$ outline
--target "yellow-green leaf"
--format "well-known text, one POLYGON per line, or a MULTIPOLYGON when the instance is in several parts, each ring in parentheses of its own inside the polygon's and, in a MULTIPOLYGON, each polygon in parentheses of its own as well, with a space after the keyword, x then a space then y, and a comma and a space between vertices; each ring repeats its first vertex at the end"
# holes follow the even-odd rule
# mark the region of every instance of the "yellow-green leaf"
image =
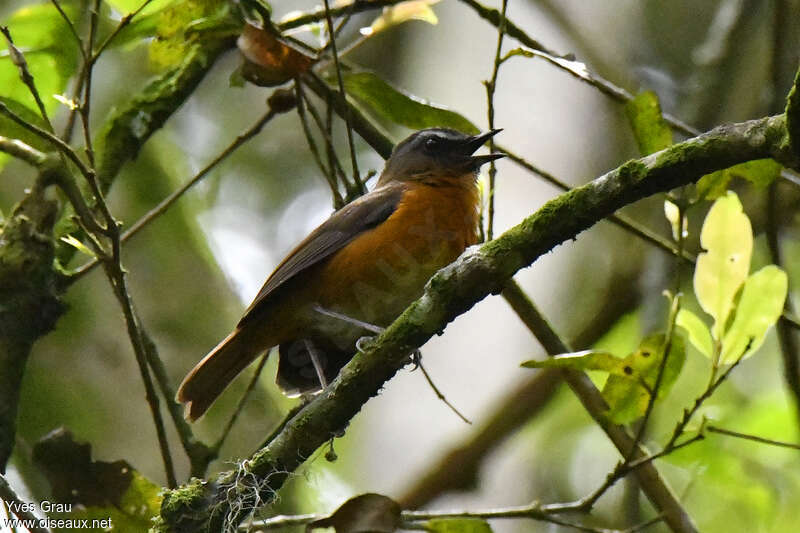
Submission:
POLYGON ((426 524, 426 530, 435 533, 492 533, 492 530, 487 521, 477 518, 456 518, 452 519, 435 519, 429 520, 426 524))
POLYGON ((430 6, 440 0, 409 0, 392 6, 388 6, 384 8, 381 15, 375 19, 369 27, 362 28, 360 31, 362 35, 371 36, 390 28, 411 20, 416 20, 426 22, 433 25, 438 24, 438 19, 435 13, 430 6))
POLYGON ((762 345, 768 330, 781 316, 788 289, 788 281, 786 273, 776 265, 767 265, 749 277, 745 282, 737 308, 734 320, 723 339, 722 354, 719 361, 723 364, 730 364, 736 361, 740 356, 747 357, 752 354, 762 345))
POLYGON ((432 127, 446 127, 470 134, 478 133, 478 128, 461 115, 453 111, 407 94, 395 88, 373 73, 369 72, 344 73, 343 80, 347 94, 355 99, 377 117, 386 121, 402 125, 412 129, 422 129, 432 127))
POLYGON ((96 254, 83 243, 72 235, 66 235, 61 237, 62 241, 72 246, 81 252, 91 257, 96 257, 96 254))
POLYGON ((624 360, 606 352, 586 350, 586 351, 577 352, 557 355, 543 360, 532 360, 522 363, 521 366, 528 368, 564 368, 583 371, 589 370, 602 371, 624 375, 624 360))
MULTIPOLYGON (((145 0, 106 0, 109 5, 118 12, 123 14, 127 14, 140 8, 143 4, 145 0)), ((167 6, 175 0, 152 0, 139 14, 146 14, 155 12, 167 6)))
POLYGON ((715 320, 711 331, 714 338, 721 339, 724 333, 724 326, 733 307, 734 297, 746 279, 749 269, 752 251, 753 241, 751 225, 735 193, 730 192, 725 196, 717 199, 706 217, 701 233, 701 246, 707 251, 700 254, 698 258, 694 276, 694 291, 702 309, 715 320))
POLYGON ((645 91, 640 93, 632 100, 626 104, 626 112, 642 155, 647 155, 669 147, 672 143, 672 130, 663 118, 658 97, 653 91, 645 91))
POLYGON ((204 33, 198 30, 201 26, 204 32, 213 32, 215 27, 226 33, 230 31, 231 18, 227 3, 213 0, 183 0, 173 2, 166 8, 158 12, 157 36, 150 46, 149 53, 150 59, 153 65, 159 68, 167 68, 181 62, 184 58, 190 45, 204 33))
MULTIPOLYGON (((638 349, 623 360, 624 374, 615 373, 610 375, 603 389, 602 394, 609 406, 608 416, 613 422, 622 424, 631 422, 644 415, 651 395, 650 391, 654 389, 664 352, 665 334, 654 334, 643 339, 638 349)), ((669 354, 659 387, 657 398, 665 396, 669 391, 679 375, 685 361, 685 346, 680 336, 672 335, 669 354)))
POLYGON ((732 178, 739 178, 747 180, 757 187, 764 188, 774 181, 780 174, 782 166, 772 159, 760 159, 739 164, 732 167, 705 175, 697 183, 698 198, 709 200, 716 199, 724 194, 732 178))
POLYGON ((676 319, 676 325, 685 330, 692 345, 705 356, 711 358, 713 354, 713 344, 710 332, 707 326, 697 315, 690 311, 682 308, 678 313, 676 319))

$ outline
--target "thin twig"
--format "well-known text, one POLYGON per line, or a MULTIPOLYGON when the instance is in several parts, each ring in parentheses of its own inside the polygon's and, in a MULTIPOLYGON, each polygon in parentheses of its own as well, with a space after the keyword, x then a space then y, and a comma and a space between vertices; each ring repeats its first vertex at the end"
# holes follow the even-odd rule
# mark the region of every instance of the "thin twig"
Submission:
POLYGON ((209 449, 216 455, 218 454, 245 405, 260 378, 261 374, 269 356, 269 352, 262 355, 253 375, 235 410, 222 431, 218 439, 209 449))
POLYGON ((689 408, 684 409, 681 420, 677 423, 669 440, 665 446, 665 449, 672 448, 677 440, 683 434, 686 427, 691 420, 693 416, 703 404, 727 378, 730 373, 739 365, 744 355, 749 348, 749 344, 739 357, 717 378, 708 385, 701 395, 696 398, 694 404, 689 408))
POLYGON ((309 126, 305 111, 305 95, 302 89, 301 83, 296 83, 295 88, 296 92, 298 116, 311 153, 314 159, 330 188, 333 199, 334 207, 338 209, 344 202, 338 189, 334 168, 327 168, 323 162, 312 133, 309 126))
MULTIPOLYGON (((659 364, 655 381, 652 390, 647 389, 649 394, 647 404, 644 415, 636 432, 633 446, 630 453, 626 457, 626 462, 631 460, 633 451, 642 442, 659 393, 669 356, 671 352, 677 317, 680 307, 680 293, 676 293, 672 296, 665 339, 662 349, 663 354, 659 364)), ((679 218, 682 225, 682 216, 679 218)))
MULTIPOLYGON (((91 96, 92 90, 93 68, 95 64, 95 58, 92 52, 97 30, 101 0, 94 0, 94 4, 90 10, 90 15, 89 34, 85 44, 84 58, 91 58, 86 61, 86 67, 84 71, 83 95, 79 108, 83 126, 84 138, 84 147, 90 166, 94 168, 94 153, 90 125, 91 96)), ((97 191, 93 191, 96 197, 99 195, 99 187, 97 191)))
MULTIPOLYGON (((258 134, 264 126, 273 118, 276 113, 271 108, 252 126, 240 135, 212 161, 179 188, 168 196, 141 218, 122 234, 121 241, 125 242, 171 207, 181 196, 210 172, 217 165, 248 140, 258 134)), ((98 262, 95 258, 80 267, 70 276, 70 282, 76 281, 97 266, 98 262)))
MULTIPOLYGON (((83 42, 76 29, 73 23, 69 18, 64 10, 60 4, 59 0, 50 0, 64 21, 75 40, 78 45, 78 48, 82 55, 84 54, 83 42)), ((84 61, 86 58, 83 56, 84 61)))
MULTIPOLYGON (((503 41, 505 34, 507 20, 506 16, 508 0, 503 0, 500 18, 500 22, 497 26, 498 30, 498 35, 496 49, 491 77, 489 81, 484 82, 487 96, 487 104, 488 124, 489 130, 495 130, 495 115, 494 98, 497 82, 500 67, 502 63, 501 54, 503 41)), ((488 172, 489 180, 488 204, 486 239, 492 241, 494 232, 495 198, 495 182, 497 170, 495 161, 491 161, 488 172)), ((490 137, 488 147, 490 152, 494 151, 495 145, 493 139, 490 137)))
POLYGON ((332 106, 329 100, 327 103, 326 110, 326 119, 324 123, 318 111, 313 104, 305 91, 302 91, 306 108, 312 117, 325 142, 326 148, 326 153, 331 171, 337 173, 335 174, 342 182, 347 189, 347 180, 344 170, 336 153, 332 133, 332 106))
MULTIPOLYGON (((346 126, 348 143, 351 157, 351 163, 353 175, 353 183, 355 190, 359 195, 365 192, 363 183, 361 181, 358 166, 357 157, 352 129, 352 120, 349 106, 345 108, 344 118, 346 126)), ((341 95, 346 99, 346 94, 340 67, 336 42, 336 36, 329 4, 329 0, 324 0, 325 14, 330 46, 333 58, 335 70, 337 75, 338 88, 341 95)))
POLYGON ((99 57, 106 48, 108 47, 124 28, 128 26, 136 16, 152 2, 152 0, 145 0, 138 8, 122 17, 119 23, 115 28, 97 48, 95 52, 92 55, 91 62, 96 62, 99 57))
POLYGON ((470 420, 457 409, 444 395, 438 388, 433 381, 420 360, 417 364, 431 388, 439 399, 443 402, 460 418, 467 424, 472 424, 472 421, 470 420))
POLYGON ((338 4, 333 7, 316 9, 277 24, 277 28, 282 31, 296 28, 320 21, 327 18, 327 16, 336 17, 346 14, 353 14, 365 11, 369 11, 400 3, 406 0, 355 0, 345 4, 338 4))
POLYGON ((710 432, 724 435, 753 441, 774 446, 790 448, 800 450, 800 444, 774 440, 754 435, 742 433, 726 429, 711 425, 706 425, 705 429, 710 432))
POLYGON ((134 310, 124 273, 119 260, 119 238, 112 238, 113 248, 113 260, 104 262, 106 273, 122 309, 129 335, 134 351, 136 360, 145 389, 145 395, 153 418, 160 450, 169 488, 177 487, 177 481, 167 438, 163 419, 160 411, 159 402, 148 368, 146 351, 143 340, 142 327, 134 310))
MULTIPOLYGON (((570 522, 545 513, 537 503, 524 506, 478 510, 453 510, 439 511, 435 510, 427 511, 405 510, 401 511, 400 518, 402 525, 402 529, 416 529, 419 523, 435 519, 462 519, 466 518, 485 519, 530 519, 559 525, 590 533, 622 533, 630 530, 622 530, 590 527, 570 522)), ((253 521, 243 526, 240 526, 240 530, 249 530, 249 528, 257 528, 261 530, 277 529, 295 526, 306 525, 326 517, 321 514, 305 514, 303 515, 281 515, 258 521, 253 521)))

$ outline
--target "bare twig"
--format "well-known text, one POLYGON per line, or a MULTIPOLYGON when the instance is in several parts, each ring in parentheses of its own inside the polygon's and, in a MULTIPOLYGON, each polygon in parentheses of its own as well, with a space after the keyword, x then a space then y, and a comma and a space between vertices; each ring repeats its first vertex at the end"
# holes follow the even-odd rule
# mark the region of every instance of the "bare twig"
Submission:
MULTIPOLYGON (((81 120, 83 125, 84 139, 84 147, 90 166, 94 168, 94 152, 90 126, 91 96, 92 90, 93 68, 95 64, 95 58, 92 52, 97 31, 101 0, 94 0, 94 4, 90 9, 90 13, 89 34, 85 44, 84 57, 89 59, 85 60, 85 67, 83 70, 83 93, 82 100, 79 107, 81 120)), ((95 197, 101 193, 96 186, 93 186, 95 197)))
MULTIPOLYGON (((494 96, 500 67, 502 63, 501 54, 503 41, 505 34, 507 21, 506 16, 508 0, 503 0, 499 24, 497 25, 498 31, 498 36, 492 72, 490 80, 484 82, 487 96, 487 104, 488 124, 489 130, 495 130, 495 117, 494 96)), ((491 161, 488 173, 489 178, 488 207, 486 230, 486 236, 487 240, 493 239, 494 229, 495 201, 495 182, 497 170, 495 161, 491 161)), ((494 151, 495 146, 493 138, 490 137, 488 147, 490 152, 494 151)))
POLYGON ((406 0, 353 0, 352 2, 344 4, 338 4, 332 7, 324 7, 305 13, 299 15, 295 17, 277 24, 277 28, 283 31, 299 27, 326 19, 328 16, 333 17, 373 10, 400 3, 406 0))
MULTIPOLYGON (((360 177, 352 129, 352 121, 350 107, 345 108, 344 117, 346 126, 348 143, 351 157, 351 163, 353 175, 353 185, 355 190, 358 194, 362 194, 366 191, 360 177)), ((337 77, 338 86, 340 94, 345 98, 345 94, 343 79, 340 66, 336 42, 336 36, 329 4, 329 0, 324 0, 325 14, 330 45, 337 77)))
POLYGON ((436 386, 420 360, 417 364, 427 382, 436 395, 438 399, 444 403, 463 421, 468 424, 472 424, 472 421, 460 412, 446 397, 436 386))
POLYGON ((305 113, 306 104, 306 99, 302 89, 302 85, 298 82, 295 86, 296 93, 296 97, 298 104, 297 109, 301 124, 311 153, 314 159, 330 188, 333 199, 334 208, 338 208, 344 205, 344 201, 339 192, 337 184, 335 167, 327 168, 323 162, 312 133, 305 113))
MULTIPOLYGON (((400 515, 400 519, 403 525, 401 529, 416 529, 420 527, 422 522, 437 519, 462 519, 466 518, 485 519, 529 519, 558 525, 589 533, 622 533, 629 530, 622 530, 590 527, 564 520, 544 511, 537 503, 524 506, 508 507, 479 510, 438 510, 425 511, 403 510, 400 515)), ((307 514, 303 515, 281 515, 258 521, 252 521, 239 529, 245 530, 247 528, 257 528, 261 530, 267 530, 306 525, 325 517, 325 515, 317 514, 307 514)))
POLYGON ((742 433, 726 429, 711 425, 706 425, 705 429, 710 432, 724 435, 757 442, 770 445, 795 449, 800 450, 800 444, 774 440, 754 435, 742 433))
POLYGON ((153 0, 144 0, 142 4, 135 10, 123 16, 118 24, 115 28, 97 48, 92 55, 91 61, 94 62, 99 58, 103 51, 108 47, 124 28, 128 26, 138 14, 150 4, 153 0))
POLYGON ((682 417, 676 425, 670 438, 664 448, 668 449, 672 448, 683 433, 694 415, 704 403, 727 378, 732 371, 738 366, 741 361, 743 356, 749 348, 749 343, 742 354, 717 378, 711 381, 701 395, 697 397, 691 407, 684 409, 682 417))
POLYGON ((347 189, 347 181, 345 173, 336 152, 332 134, 333 126, 333 115, 331 102, 327 100, 325 121, 323 121, 318 111, 313 104, 307 93, 303 89, 302 94, 306 108, 312 117, 325 143, 329 167, 334 179, 338 178, 347 189))
POLYGON ((69 18, 61 5, 59 0, 50 0, 64 21, 75 40, 82 55, 83 55, 84 51, 83 46, 83 42, 76 29, 74 24, 69 18))
MULTIPOLYGON (((668 363, 669 355, 671 350, 677 317, 680 307, 680 293, 676 293, 672 296, 671 301, 665 340, 662 348, 663 354, 659 364, 655 381, 651 391, 648 387, 649 398, 644 415, 636 432, 634 440, 635 444, 631 452, 642 443, 663 380, 664 373, 668 363)), ((626 462, 630 461, 631 457, 629 454, 626 458, 626 462)), ((682 228, 682 214, 680 218, 681 223, 680 228, 682 228)))
POLYGON ((255 387, 258 382, 269 355, 269 352, 262 355, 251 379, 236 408, 221 433, 218 439, 210 448, 214 456, 218 454, 245 405, 255 387))

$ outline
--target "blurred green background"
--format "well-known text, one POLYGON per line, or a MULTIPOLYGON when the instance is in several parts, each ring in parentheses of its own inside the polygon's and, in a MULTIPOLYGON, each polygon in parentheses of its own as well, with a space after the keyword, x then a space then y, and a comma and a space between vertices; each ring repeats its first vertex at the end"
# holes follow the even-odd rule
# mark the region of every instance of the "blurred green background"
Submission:
MULTIPOLYGON (((280 116, 182 198, 177 205, 125 246, 123 259, 136 305, 175 383, 231 329, 278 260, 333 210, 329 190, 310 153, 295 113, 280 116)), ((632 91, 654 89, 666 111, 701 129, 780 111, 798 61, 799 2, 740 0, 548 1, 509 2, 508 17, 558 53, 573 53, 593 71, 632 91)), ((287 484, 275 509, 285 513, 326 512, 362 491, 399 497, 490 417, 503 416, 494 407, 534 372, 518 365, 544 352, 502 299, 490 296, 422 348, 425 365, 448 399, 476 423, 468 427, 437 399, 419 372, 402 371, 362 411, 335 445, 339 460, 329 464, 320 452, 287 484)), ((75 284, 66 295, 68 310, 53 333, 37 342, 28 364, 20 403, 18 439, 9 474, 20 492, 33 500, 47 497, 47 483, 30 462, 31 446, 49 431, 65 425, 102 460, 125 459, 159 485, 165 482, 153 426, 121 313, 100 269, 75 284)), ((542 258, 516 277, 561 334, 583 349, 596 340, 619 356, 627 354, 643 335, 664 325, 668 304, 661 291, 675 286, 675 259, 608 223, 601 223, 542 258)), ((495 99, 498 142, 574 186, 583 183, 639 154, 622 106, 542 60, 514 58, 502 67, 495 99)), ((618 460, 617 452, 565 388, 482 460, 473 490, 442 495, 425 505, 432 508, 480 508, 575 499, 596 488, 618 460)), ((800 456, 797 452, 714 435, 657 463, 703 532, 797 532, 796 503, 800 498, 800 456)), ((484 80, 490 77, 498 32, 458 0, 445 0, 434 5, 438 25, 412 21, 370 39, 348 58, 409 92, 458 111, 484 130, 487 126, 484 80)), ((196 92, 117 179, 110 194, 111 209, 128 226, 199 170, 263 112, 269 90, 249 85, 234 88, 229 81, 241 58, 233 50, 219 60, 196 92)), ((723 426, 776 439, 798 441, 798 416, 786 392, 780 351, 772 333, 758 355, 744 362, 701 412, 723 426)), ((767 209, 776 211, 791 292, 800 273, 796 206, 800 188, 783 180, 774 184, 777 203, 768 203, 768 190, 733 181, 756 233, 755 264, 770 263, 764 233, 767 209)), ((147 42, 135 42, 107 53, 96 67, 93 110, 97 125, 115 105, 126 101, 156 73, 148 58, 147 42)), ((222 470, 253 451, 292 404, 273 387, 275 367, 273 357, 212 470, 222 470)), ((498 162, 496 235, 521 220, 559 192, 505 160, 498 162)), ((675 388, 656 410, 649 438, 660 443, 707 381, 709 362, 693 350, 675 388)), ((653 515, 634 481, 621 482, 602 499, 589 522, 606 527, 629 526, 653 515)), ((202 440, 214 441, 247 384, 244 375, 195 427, 202 440)), ((33 179, 33 170, 12 160, 0 169, 0 211, 7 213, 33 179)), ((625 213, 665 236, 670 234, 660 197, 626 208, 625 213)), ((493 522, 496 531, 563 531, 556 525, 511 520, 493 522)), ((357 138, 361 170, 381 170, 383 160, 357 138)), ((687 248, 695 253, 704 207, 691 211, 687 248)), ((274 2, 274 18, 316 6, 314 2, 274 2)), ((341 41, 351 40, 377 13, 355 15, 341 41)), ((188 465, 168 422, 181 480, 188 476, 188 465)), ((0 6, 1 21, 32 2, 5 0, 0 6)), ((681 268, 685 292, 691 294, 691 270, 681 268)), ((339 155, 347 161, 345 136, 339 128, 339 155)), ((410 132, 396 127, 391 132, 397 142, 410 132)), ((78 253, 69 266, 76 267, 88 259, 78 253)), ((518 46, 507 37, 506 50, 518 46)))

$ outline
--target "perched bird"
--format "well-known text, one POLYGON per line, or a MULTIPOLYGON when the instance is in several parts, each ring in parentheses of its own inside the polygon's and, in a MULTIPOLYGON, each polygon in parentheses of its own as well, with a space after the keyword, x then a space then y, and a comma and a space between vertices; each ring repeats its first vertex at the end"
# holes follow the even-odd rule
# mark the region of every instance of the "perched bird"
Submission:
POLYGON ((467 246, 478 242, 479 196, 476 181, 477 172, 482 164, 500 158, 503 154, 473 155, 499 129, 472 137, 450 129, 432 128, 414 133, 395 147, 374 189, 333 214, 294 249, 274 270, 234 330, 194 367, 180 385, 176 400, 186 403, 186 418, 196 421, 244 368, 268 349, 279 346, 278 384, 288 395, 315 391, 325 386, 355 353, 357 340, 379 327, 386 327, 423 292, 425 283, 435 272, 457 258, 467 246))

